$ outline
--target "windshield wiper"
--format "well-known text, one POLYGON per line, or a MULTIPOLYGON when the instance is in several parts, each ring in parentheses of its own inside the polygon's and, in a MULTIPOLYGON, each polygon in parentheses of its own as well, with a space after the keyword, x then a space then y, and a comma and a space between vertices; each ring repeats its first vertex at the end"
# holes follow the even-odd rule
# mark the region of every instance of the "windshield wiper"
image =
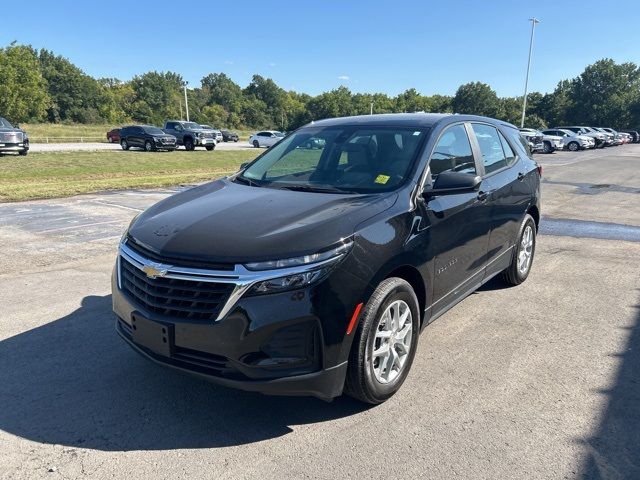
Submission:
POLYGON ((324 193, 354 194, 358 192, 348 190, 335 187, 324 187, 316 186, 301 184, 297 184, 293 185, 287 185, 276 187, 280 189, 298 191, 302 191, 324 193))
POLYGON ((257 187, 261 187, 261 185, 256 182, 255 182, 248 178, 247 178, 240 175, 236 176, 234 180, 246 185, 257 187))

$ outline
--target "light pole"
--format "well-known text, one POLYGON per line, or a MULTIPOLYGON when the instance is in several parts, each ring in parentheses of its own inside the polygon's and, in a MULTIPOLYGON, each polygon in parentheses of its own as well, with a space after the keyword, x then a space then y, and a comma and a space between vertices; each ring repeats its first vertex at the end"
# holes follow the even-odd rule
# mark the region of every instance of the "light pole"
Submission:
POLYGON ((187 121, 190 121, 189 116, 189 111, 187 93, 187 86, 188 82, 185 82, 184 87, 184 88, 185 108, 186 112, 187 121))
POLYGON ((532 53, 533 43, 534 39, 535 25, 541 22, 534 17, 529 19, 532 23, 529 52, 527 68, 526 73, 525 86, 523 100, 523 105, 521 123, 521 128, 525 127, 524 126, 526 112, 528 84, 532 53))
POLYGON ((371 101, 370 104, 370 115, 373 115, 373 109, 374 101, 371 101))

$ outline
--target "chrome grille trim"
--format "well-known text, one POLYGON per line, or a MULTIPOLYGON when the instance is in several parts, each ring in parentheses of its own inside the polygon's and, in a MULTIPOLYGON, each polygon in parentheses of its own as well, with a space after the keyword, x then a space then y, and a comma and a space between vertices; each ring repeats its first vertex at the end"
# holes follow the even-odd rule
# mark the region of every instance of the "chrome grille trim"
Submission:
POLYGON ((188 281, 234 284, 235 285, 214 321, 218 321, 225 317, 248 290, 255 284, 259 282, 304 272, 335 263, 341 256, 310 264, 295 267, 258 271, 251 271, 240 264, 236 264, 233 271, 225 270, 214 270, 182 267, 156 262, 148 259, 137 253, 127 245, 126 240, 120 244, 117 262, 117 281, 119 289, 122 290, 121 267, 120 262, 124 260, 140 270, 147 266, 153 266, 158 269, 167 272, 161 277, 172 279, 188 281))

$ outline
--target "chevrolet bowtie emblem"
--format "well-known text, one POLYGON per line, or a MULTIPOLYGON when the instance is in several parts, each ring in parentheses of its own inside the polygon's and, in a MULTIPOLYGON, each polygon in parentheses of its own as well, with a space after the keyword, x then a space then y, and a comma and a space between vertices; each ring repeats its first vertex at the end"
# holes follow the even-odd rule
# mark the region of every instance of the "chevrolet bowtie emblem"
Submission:
POLYGON ((142 271, 146 274, 148 278, 153 279, 158 277, 162 277, 166 275, 168 270, 163 265, 154 263, 145 264, 142 268, 142 271))

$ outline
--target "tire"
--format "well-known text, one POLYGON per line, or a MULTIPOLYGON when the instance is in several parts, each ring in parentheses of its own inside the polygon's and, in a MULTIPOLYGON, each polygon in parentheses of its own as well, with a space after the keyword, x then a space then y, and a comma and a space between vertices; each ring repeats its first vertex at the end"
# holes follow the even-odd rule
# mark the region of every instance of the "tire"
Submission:
POLYGON ((215 149, 215 145, 211 145, 213 146, 207 146, 205 147, 207 151, 213 151, 215 149))
POLYGON ((23 150, 19 152, 19 156, 27 156, 28 152, 28 150, 26 149, 24 150, 23 150))
POLYGON ((501 273, 503 280, 508 284, 514 286, 518 285, 525 281, 530 273, 534 258, 536 242, 536 227, 535 222, 529 214, 525 214, 518 233, 517 239, 512 256, 511 265, 501 273), (526 259, 526 268, 522 265, 526 259))
POLYGON ((543 152, 546 154, 550 154, 554 152, 554 148, 552 146, 550 142, 546 141, 544 143, 543 152))
POLYGON ((129 150, 130 146, 129 147, 128 143, 126 139, 121 139, 120 143, 123 150, 129 150))
POLYGON ((150 152, 154 150, 154 146, 152 144, 148 139, 146 142, 145 140, 145 151, 150 152))
POLYGON ((233 142, 236 143, 238 142, 238 139, 234 139, 233 142))
POLYGON ((360 314, 360 319, 350 354, 345 384, 345 393, 360 401, 371 404, 381 404, 397 392, 405 380, 414 359, 418 341, 420 322, 420 311, 417 298, 410 284, 403 279, 392 277, 380 283, 360 314), (374 350, 384 348, 385 338, 378 337, 389 328, 396 328, 387 342, 395 340, 393 348, 385 351, 394 353, 388 356, 373 356, 374 350), (398 324, 392 320, 396 315, 390 312, 400 313, 400 318, 406 315, 407 310, 406 323, 397 328, 398 324), (382 365, 392 360, 392 366, 390 370, 382 365), (404 340, 396 335, 405 330, 404 340), (405 353, 401 356, 397 355, 404 349, 405 353))
POLYGON ((107 137, 108 143, 113 143, 114 141, 113 137, 109 136, 107 137))
POLYGON ((579 143, 575 141, 571 141, 568 145, 567 147, 569 151, 575 152, 581 149, 579 143))
POLYGON ((260 146, 259 142, 257 141, 259 140, 255 140, 253 141, 253 145, 255 148, 259 148, 260 146))
POLYGON ((192 139, 188 138, 184 139, 184 145, 186 150, 189 151, 193 151, 195 148, 194 144, 192 139))

